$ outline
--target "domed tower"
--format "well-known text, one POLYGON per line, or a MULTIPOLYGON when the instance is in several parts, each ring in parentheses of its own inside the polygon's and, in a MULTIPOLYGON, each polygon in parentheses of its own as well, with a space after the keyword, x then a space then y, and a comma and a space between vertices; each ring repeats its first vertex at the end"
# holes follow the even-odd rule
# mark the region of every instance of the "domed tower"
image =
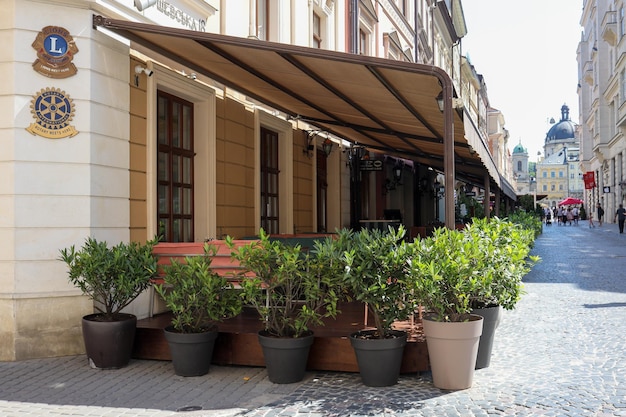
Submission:
POLYGON ((513 176, 516 181, 517 193, 519 195, 524 194, 529 191, 529 175, 528 166, 529 158, 527 149, 522 146, 520 138, 520 143, 513 148, 512 156, 513 176))
POLYGON ((569 113, 569 108, 565 103, 561 108, 561 120, 552 126, 547 133, 546 136, 544 148, 544 156, 547 158, 557 152, 564 148, 578 147, 578 142, 575 136, 576 128, 576 124, 571 121, 569 113))
POLYGON ((569 196, 582 199, 584 190, 579 155, 579 142, 576 136, 576 124, 570 120, 568 105, 561 106, 561 120, 550 128, 547 132, 544 147, 544 158, 537 165, 537 193, 545 196, 544 203, 550 206, 556 206, 558 202, 569 196))

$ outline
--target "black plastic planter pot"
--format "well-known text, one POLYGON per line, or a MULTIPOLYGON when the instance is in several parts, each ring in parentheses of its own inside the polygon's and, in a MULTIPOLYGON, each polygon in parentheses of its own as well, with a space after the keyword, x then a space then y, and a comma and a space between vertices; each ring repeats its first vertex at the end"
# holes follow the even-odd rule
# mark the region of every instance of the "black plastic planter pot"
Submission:
POLYGON ((482 308, 472 310, 472 313, 483 317, 483 330, 480 338, 475 369, 481 369, 489 367, 492 353, 493 340, 495 335, 495 332, 499 324, 501 316, 502 308, 501 306, 494 306, 496 307, 482 308))
POLYGON ((210 368, 215 342, 218 335, 218 331, 209 331, 201 333, 176 333, 170 325, 163 330, 169 346, 175 373, 177 375, 187 377, 204 375, 208 373, 210 368))
POLYGON ((299 338, 280 338, 267 336, 266 331, 260 331, 258 335, 258 339, 262 348, 269 380, 274 383, 281 384, 287 384, 301 381, 304 377, 310 348, 313 343, 314 339, 313 333, 299 338))
POLYGON ((91 314, 83 317, 82 322, 83 337, 87 356, 91 367, 102 369, 115 369, 127 366, 131 357, 136 329, 137 317, 130 314, 118 314, 121 320, 115 321, 102 321, 98 319, 103 314, 91 314))
POLYGON ((355 352, 363 385, 374 387, 379 387, 395 385, 398 380, 403 357, 403 353, 407 338, 407 334, 402 331, 390 331, 395 337, 380 339, 376 339, 363 337, 375 332, 371 330, 365 330, 351 334, 350 337, 351 344, 355 352))

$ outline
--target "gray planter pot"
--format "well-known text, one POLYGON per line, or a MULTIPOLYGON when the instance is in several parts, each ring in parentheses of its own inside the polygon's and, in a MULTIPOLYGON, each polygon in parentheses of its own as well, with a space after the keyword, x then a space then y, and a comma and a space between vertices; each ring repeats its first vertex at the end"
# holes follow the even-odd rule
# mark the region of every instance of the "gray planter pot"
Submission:
POLYGON ((281 384, 287 384, 301 381, 304 377, 310 348, 314 340, 313 332, 306 336, 298 338, 280 338, 268 336, 265 331, 258 332, 258 339, 263 351, 264 358, 269 380, 274 383, 281 384))
POLYGON ((398 381, 403 355, 404 348, 406 344, 407 336, 406 332, 400 331, 390 331, 395 337, 383 339, 379 339, 367 338, 374 330, 363 330, 350 335, 350 340, 356 356, 359 369, 363 384, 367 386, 378 387, 395 385, 398 381))
POLYGON ((170 325, 164 329, 165 337, 168 343, 176 376, 177 375, 187 377, 204 375, 208 373, 210 368, 215 342, 218 335, 218 331, 209 331, 201 333, 176 333, 170 325))
POLYGON ((100 321, 101 314, 91 314, 82 317, 82 325, 83 337, 87 356, 91 367, 101 369, 117 369, 127 366, 131 357, 136 329, 137 317, 130 314, 119 314, 120 320, 116 321, 100 321))
POLYGON ((489 367, 492 353, 492 349, 495 333, 500 321, 502 310, 501 306, 476 309, 472 310, 472 314, 476 314, 483 317, 483 329, 479 344, 475 370, 489 367))

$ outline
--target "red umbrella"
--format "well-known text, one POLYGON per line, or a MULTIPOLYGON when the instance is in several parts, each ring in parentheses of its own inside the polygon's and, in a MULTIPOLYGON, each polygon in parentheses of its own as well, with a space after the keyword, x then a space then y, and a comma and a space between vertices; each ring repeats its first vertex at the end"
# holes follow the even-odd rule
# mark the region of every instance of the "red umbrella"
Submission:
POLYGON ((568 205, 582 204, 583 202, 583 200, 571 197, 568 197, 562 201, 558 203, 559 206, 568 205))

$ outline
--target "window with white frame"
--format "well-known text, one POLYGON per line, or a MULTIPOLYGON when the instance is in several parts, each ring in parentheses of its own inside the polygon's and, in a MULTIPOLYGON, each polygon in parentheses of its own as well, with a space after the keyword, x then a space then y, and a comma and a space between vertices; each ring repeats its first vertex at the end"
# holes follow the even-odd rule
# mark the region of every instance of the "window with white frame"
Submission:
POLYGON ((626 70, 622 69, 622 70, 620 74, 620 104, 623 104, 626 100, 626 70))
POLYGON ((361 28, 359 30, 359 40, 358 51, 359 55, 368 55, 370 50, 369 45, 369 40, 370 36, 368 32, 367 32, 361 28))
POLYGON ((373 16, 371 12, 361 2, 359 9, 359 36, 358 53, 361 55, 375 55, 375 51, 373 51, 373 36, 376 20, 376 16, 373 16))
POLYGON ((312 42, 312 47, 317 48, 322 48, 322 19, 319 14, 314 12, 313 15, 312 33, 313 37, 312 42))

